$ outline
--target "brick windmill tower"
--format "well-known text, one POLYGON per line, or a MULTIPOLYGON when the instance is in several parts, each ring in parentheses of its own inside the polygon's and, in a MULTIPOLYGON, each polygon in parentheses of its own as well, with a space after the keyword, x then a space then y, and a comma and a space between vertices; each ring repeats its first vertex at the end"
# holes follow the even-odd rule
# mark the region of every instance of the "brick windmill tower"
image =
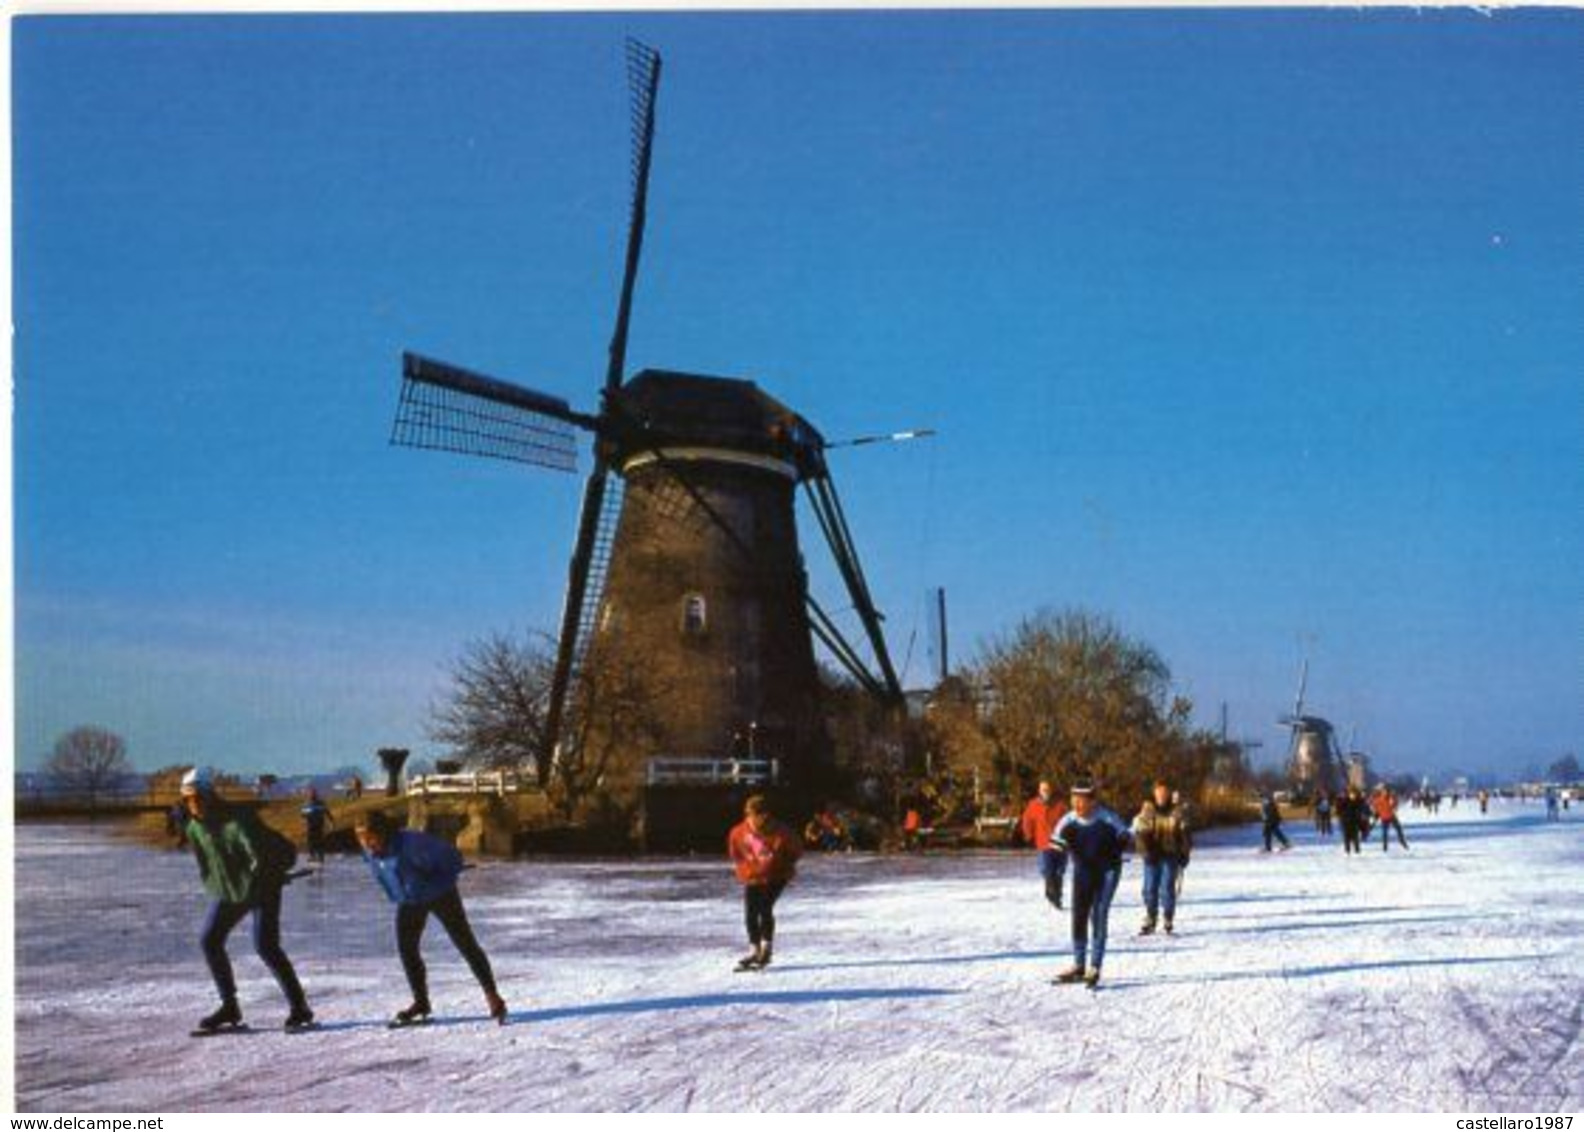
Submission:
POLYGON ((572 555, 538 769, 543 782, 570 756, 565 744, 588 740, 576 725, 580 705, 594 696, 587 679, 613 661, 639 666, 653 683, 654 741, 643 754, 775 762, 778 784, 797 792, 816 783, 829 750, 819 711, 814 639, 867 690, 892 705, 903 697, 825 456, 826 441, 806 419, 747 380, 648 369, 626 377, 626 343, 643 237, 661 59, 653 49, 629 40, 626 57, 633 100, 633 183, 625 267, 598 412, 580 413, 562 399, 409 353, 392 442, 574 471, 578 431, 592 435, 593 455, 572 555), (876 673, 809 592, 794 512, 800 488, 828 543, 865 636, 876 673))

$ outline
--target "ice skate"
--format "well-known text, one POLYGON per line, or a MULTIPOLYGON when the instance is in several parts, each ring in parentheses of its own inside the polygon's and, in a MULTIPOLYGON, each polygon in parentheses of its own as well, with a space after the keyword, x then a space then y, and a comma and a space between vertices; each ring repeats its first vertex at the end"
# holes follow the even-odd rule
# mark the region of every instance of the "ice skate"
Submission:
POLYGON ((388 1028, 397 1029, 426 1024, 430 1021, 432 1010, 427 1002, 420 1003, 416 1002, 409 1006, 399 1011, 394 1015, 388 1024, 388 1028))
POLYGON ((305 1005, 293 1008, 284 1023, 282 1028, 289 1033, 297 1033, 316 1028, 315 1014, 305 1005))
POLYGON ((497 992, 489 991, 485 993, 489 1016, 499 1024, 505 1026, 508 1015, 507 1005, 497 992))
POLYGON ((192 1032, 192 1036, 201 1037, 242 1030, 244 1026, 240 1010, 235 1000, 227 1000, 217 1010, 201 1019, 192 1032))
POLYGON ((1053 982, 1057 984, 1074 984, 1083 980, 1085 973, 1083 966, 1076 964, 1063 970, 1056 975, 1053 982))

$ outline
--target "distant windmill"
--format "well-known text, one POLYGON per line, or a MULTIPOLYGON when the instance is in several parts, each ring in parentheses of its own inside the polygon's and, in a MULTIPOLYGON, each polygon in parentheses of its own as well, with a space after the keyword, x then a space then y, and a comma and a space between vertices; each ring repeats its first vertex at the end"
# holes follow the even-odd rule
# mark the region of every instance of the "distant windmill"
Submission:
POLYGON ((1303 704, 1307 680, 1307 658, 1302 663, 1299 685, 1292 714, 1278 719, 1278 725, 1291 730, 1291 741, 1288 754, 1289 778, 1300 793, 1309 794, 1319 791, 1335 793, 1341 773, 1342 761, 1336 745, 1335 730, 1330 722, 1318 716, 1304 714, 1303 704))
POLYGON ((578 413, 561 399, 408 353, 392 443, 510 460, 570 472, 575 468, 575 429, 593 436, 593 468, 586 481, 567 585, 538 773, 545 781, 595 655, 629 657, 678 681, 678 693, 657 698, 662 750, 688 754, 729 753, 735 736, 753 735, 758 755, 776 758, 795 782, 826 755, 811 633, 864 688, 891 705, 903 698, 872 597, 825 456, 827 443, 806 419, 744 380, 648 369, 626 379, 625 354, 644 229, 661 59, 655 50, 629 39, 626 53, 633 106, 632 192, 625 266, 598 413, 578 413), (793 517, 796 487, 802 488, 843 579, 879 673, 875 673, 809 592, 793 517))

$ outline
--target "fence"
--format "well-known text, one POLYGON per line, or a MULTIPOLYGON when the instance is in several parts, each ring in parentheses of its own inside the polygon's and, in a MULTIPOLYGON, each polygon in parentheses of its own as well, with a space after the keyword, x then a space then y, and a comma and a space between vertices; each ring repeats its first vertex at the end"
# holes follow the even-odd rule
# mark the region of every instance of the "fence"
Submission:
POLYGON ((538 790, 538 784, 514 771, 499 770, 451 774, 431 774, 414 776, 408 780, 406 794, 420 796, 443 795, 504 795, 538 790))
POLYGON ((656 757, 647 761, 646 780, 648 786, 728 786, 733 785, 772 786, 779 781, 779 762, 773 759, 725 759, 705 757, 656 757))

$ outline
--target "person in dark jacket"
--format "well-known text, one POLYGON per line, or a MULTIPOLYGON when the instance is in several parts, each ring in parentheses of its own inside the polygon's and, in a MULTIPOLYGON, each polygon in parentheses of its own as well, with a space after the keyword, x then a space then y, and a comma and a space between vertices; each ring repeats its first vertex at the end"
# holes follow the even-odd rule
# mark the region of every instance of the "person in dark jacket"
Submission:
POLYGON ((1051 837, 1050 846, 1066 854, 1072 871, 1072 936, 1074 965, 1058 974, 1055 981, 1065 983, 1084 982, 1092 988, 1100 981, 1106 946, 1109 909, 1120 880, 1123 852, 1130 844, 1132 835, 1128 826, 1114 812, 1098 803, 1092 784, 1083 780, 1071 787, 1071 811, 1061 819, 1051 837))
POLYGON ((1154 784, 1151 798, 1145 802, 1133 823, 1133 844, 1143 861, 1143 897, 1145 916, 1139 935, 1149 935, 1155 931, 1158 915, 1162 914, 1165 933, 1172 934, 1179 875, 1191 853, 1191 832, 1187 819, 1186 807, 1175 801, 1167 782, 1157 780, 1154 784))
POLYGON ((420 952, 421 937, 431 913, 438 919, 482 987, 490 1017, 504 1026, 508 1009, 497 988, 490 962, 470 927, 458 888, 458 879, 464 867, 461 854, 447 842, 425 833, 397 828, 383 812, 374 809, 359 816, 354 831, 375 878, 396 908, 396 930, 399 954, 414 1002, 394 1016, 392 1025, 403 1026, 427 1022, 432 1012, 428 994, 427 971, 420 952))
POLYGON ((165 812, 166 834, 172 838, 174 848, 179 849, 185 848, 189 844, 186 832, 186 826, 190 818, 185 804, 179 799, 165 812))
POLYGON ((293 1031, 312 1026, 314 1018, 294 969, 280 942, 280 915, 282 891, 295 854, 281 836, 267 829, 252 811, 228 805, 216 792, 213 772, 207 767, 194 767, 181 780, 181 799, 189 817, 183 829, 196 857, 204 887, 213 898, 201 937, 201 947, 222 1001, 219 1009, 199 1021, 198 1030, 209 1033, 242 1025, 233 970, 224 944, 229 934, 243 919, 251 915, 254 947, 275 978, 290 1007, 284 1028, 293 1031))
POLYGON ((1342 831, 1345 854, 1361 852, 1362 840, 1368 824, 1368 806, 1359 789, 1352 785, 1338 800, 1336 806, 1337 817, 1342 831))
POLYGON ((335 824, 327 805, 322 801, 315 788, 309 787, 306 801, 300 812, 304 819, 308 854, 310 859, 323 863, 325 856, 325 832, 327 824, 335 824))
POLYGON ((1283 852, 1290 850, 1292 846, 1281 827, 1281 816, 1278 804, 1270 793, 1266 792, 1260 796, 1260 811, 1264 844, 1262 852, 1271 852, 1273 839, 1279 841, 1283 852))

